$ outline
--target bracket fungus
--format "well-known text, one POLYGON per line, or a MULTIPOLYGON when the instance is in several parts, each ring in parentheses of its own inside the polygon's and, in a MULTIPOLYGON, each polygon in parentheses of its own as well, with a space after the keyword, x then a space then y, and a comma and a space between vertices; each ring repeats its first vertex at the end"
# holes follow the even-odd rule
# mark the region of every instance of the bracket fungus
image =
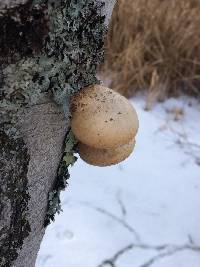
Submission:
POLYGON ((79 142, 79 153, 81 158, 88 163, 97 166, 106 166, 116 164, 125 159, 130 155, 134 148, 135 144, 135 137, 138 131, 139 123, 136 111, 127 99, 111 89, 100 85, 91 85, 83 89, 72 97, 71 102, 71 111, 72 115, 71 124, 72 131, 79 142))

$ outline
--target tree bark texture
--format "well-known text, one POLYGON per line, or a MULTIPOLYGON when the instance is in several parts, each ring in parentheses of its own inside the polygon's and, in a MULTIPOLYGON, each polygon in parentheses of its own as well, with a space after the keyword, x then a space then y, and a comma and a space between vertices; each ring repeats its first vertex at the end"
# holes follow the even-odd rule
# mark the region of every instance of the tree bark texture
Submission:
POLYGON ((104 35, 114 6, 115 0, 105 0, 103 5, 101 0, 59 0, 55 1, 33 0, 0 0, 0 120, 0 267, 34 267, 40 244, 45 231, 45 227, 53 218, 55 213, 59 208, 59 190, 63 189, 68 177, 67 166, 73 162, 73 141, 69 132, 70 124, 69 100, 71 95, 83 87, 96 82, 96 69, 102 58, 104 35))

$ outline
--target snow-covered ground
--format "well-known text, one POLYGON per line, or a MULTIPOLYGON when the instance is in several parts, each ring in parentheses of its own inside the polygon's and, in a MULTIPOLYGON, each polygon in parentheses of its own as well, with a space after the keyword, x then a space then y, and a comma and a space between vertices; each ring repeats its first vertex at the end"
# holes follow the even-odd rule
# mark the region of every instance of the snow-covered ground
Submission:
POLYGON ((171 99, 154 106, 153 110, 148 112, 144 110, 145 102, 143 97, 133 98, 133 103, 139 113, 140 126, 135 151, 129 159, 116 166, 104 168, 89 166, 79 159, 71 171, 71 176, 67 190, 62 195, 62 203, 63 211, 48 228, 39 253, 36 267, 168 267, 200 267, 200 106, 197 100, 189 98, 171 99))

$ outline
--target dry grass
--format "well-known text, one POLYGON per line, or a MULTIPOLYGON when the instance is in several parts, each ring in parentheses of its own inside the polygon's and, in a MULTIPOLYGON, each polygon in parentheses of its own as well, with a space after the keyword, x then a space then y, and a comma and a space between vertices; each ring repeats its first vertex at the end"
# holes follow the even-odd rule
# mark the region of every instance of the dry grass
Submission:
POLYGON ((149 92, 149 101, 156 97, 162 99, 167 96, 172 95, 176 96, 183 92, 194 95, 200 95, 200 0, 118 0, 118 4, 115 8, 107 41, 107 53, 104 68, 112 74, 113 83, 113 87, 127 96, 132 95, 139 90, 146 88, 149 92))

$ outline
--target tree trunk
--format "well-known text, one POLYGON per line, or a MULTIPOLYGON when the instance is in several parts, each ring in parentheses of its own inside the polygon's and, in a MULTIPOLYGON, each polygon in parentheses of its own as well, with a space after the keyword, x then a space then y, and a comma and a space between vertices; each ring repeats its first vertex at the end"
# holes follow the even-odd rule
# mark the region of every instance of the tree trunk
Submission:
POLYGON ((104 0, 105 5, 99 0, 87 0, 83 1, 69 0, 0 0, 0 23, 1 27, 0 38, 0 267, 34 267, 37 255, 46 226, 53 218, 60 205, 59 194, 64 187, 69 176, 67 168, 74 160, 73 153, 74 141, 73 136, 69 131, 70 124, 69 101, 70 96, 85 86, 96 82, 96 66, 101 62, 104 36, 114 5, 114 0, 104 0))

